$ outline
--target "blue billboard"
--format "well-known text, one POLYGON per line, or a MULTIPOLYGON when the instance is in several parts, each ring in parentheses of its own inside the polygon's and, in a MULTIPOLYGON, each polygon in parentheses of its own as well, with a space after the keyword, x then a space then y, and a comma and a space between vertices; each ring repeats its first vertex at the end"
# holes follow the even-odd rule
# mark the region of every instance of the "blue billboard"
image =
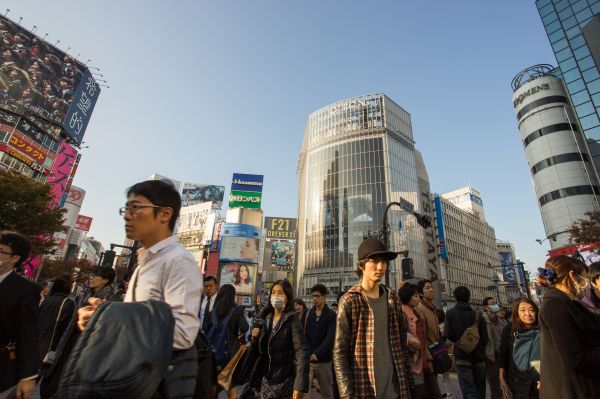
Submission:
POLYGON ((86 69, 74 95, 74 99, 69 108, 65 120, 64 128, 68 135, 80 145, 92 113, 100 92, 100 88, 89 71, 86 69))
POLYGON ((232 180, 231 191, 257 192, 262 192, 263 185, 264 175, 242 174, 238 173, 234 173, 232 180))
POLYGON ((441 198, 436 196, 434 199, 435 210, 436 214, 437 224, 438 240, 438 244, 440 251, 440 257, 448 261, 448 252, 445 240, 445 235, 443 223, 441 198))
POLYGON ((228 223, 224 223, 221 231, 220 254, 219 258, 220 262, 239 262, 258 263, 260 235, 260 228, 246 224, 228 223))
POLYGON ((511 252, 506 252, 502 251, 504 252, 499 252, 501 259, 501 265, 502 273, 504 277, 504 281, 505 281, 512 285, 517 285, 517 280, 512 254, 511 252))

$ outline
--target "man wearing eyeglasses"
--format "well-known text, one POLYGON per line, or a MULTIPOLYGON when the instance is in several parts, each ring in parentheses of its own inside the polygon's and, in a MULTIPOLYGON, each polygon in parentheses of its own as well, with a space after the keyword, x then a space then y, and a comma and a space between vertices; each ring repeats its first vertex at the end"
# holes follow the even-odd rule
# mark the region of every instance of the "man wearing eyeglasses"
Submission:
POLYGON ((0 397, 4 397, 3 392, 16 385, 14 389, 14 397, 26 399, 30 397, 34 389, 39 366, 38 339, 39 304, 41 287, 34 283, 16 274, 14 269, 29 257, 30 243, 23 235, 12 232, 1 231, 0 236, 0 397))
MULTIPOLYGON (((196 371, 196 356, 194 344, 200 325, 198 317, 202 284, 202 276, 199 268, 192 256, 178 241, 173 232, 181 207, 181 197, 172 185, 166 182, 153 180, 138 183, 128 189, 126 206, 119 210, 125 221, 125 230, 127 238, 138 241, 142 246, 138 260, 138 266, 132 276, 123 302, 132 302, 150 300, 164 301, 171 306, 175 322, 173 338, 173 357, 178 358, 175 369, 171 367, 166 382, 169 393, 176 392, 180 398, 191 398, 194 392, 196 371), (182 376, 176 379, 175 375, 182 376)), ((80 330, 84 329, 100 300, 90 300, 90 307, 80 309, 78 323, 80 330)))

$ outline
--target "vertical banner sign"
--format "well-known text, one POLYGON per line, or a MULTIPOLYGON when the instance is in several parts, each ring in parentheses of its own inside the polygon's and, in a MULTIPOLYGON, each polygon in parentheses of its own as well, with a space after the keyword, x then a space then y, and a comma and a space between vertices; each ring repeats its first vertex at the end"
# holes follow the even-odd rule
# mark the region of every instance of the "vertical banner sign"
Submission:
POLYGON ((55 207, 60 205, 63 196, 68 188, 69 179, 77 157, 77 151, 70 145, 63 141, 60 146, 50 174, 47 180, 48 183, 51 187, 53 198, 51 205, 55 207))
POLYGON ((230 194, 229 205, 230 208, 240 207, 244 208, 257 209, 261 208, 263 182, 265 176, 261 175, 257 175, 234 173, 233 175, 230 194))
POLYGON ((517 280, 514 266, 513 261, 512 252, 499 252, 501 259, 501 265, 502 273, 504 277, 504 280, 510 284, 515 285, 517 284, 517 280))
POLYGON ((283 239, 296 240, 296 233, 297 219, 292 218, 265 217, 264 227, 266 230, 266 239, 283 239))
POLYGON ((77 144, 81 144, 84 134, 100 92, 100 88, 87 68, 86 69, 75 94, 74 99, 70 106, 65 119, 65 129, 69 136, 75 140, 77 144))
POLYGON ((434 199, 436 217, 437 221, 438 241, 438 245, 440 249, 440 257, 448 261, 448 253, 446 244, 445 239, 445 234, 443 222, 442 209, 441 199, 437 195, 434 199))

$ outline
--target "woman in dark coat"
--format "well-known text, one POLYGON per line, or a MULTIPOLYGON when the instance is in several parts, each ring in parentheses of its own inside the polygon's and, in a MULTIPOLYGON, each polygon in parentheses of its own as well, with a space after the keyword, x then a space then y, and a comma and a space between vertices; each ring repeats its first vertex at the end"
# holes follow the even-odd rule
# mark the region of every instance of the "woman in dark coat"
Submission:
POLYGON ((600 319, 575 300, 580 290, 585 289, 587 277, 587 266, 575 258, 561 255, 547 259, 544 269, 539 268, 540 275, 537 282, 547 288, 543 295, 543 301, 540 312, 541 346, 541 370, 540 397, 546 399, 585 398, 589 399, 600 398, 600 319))
POLYGON ((515 301, 512 306, 513 321, 504 328, 502 336, 500 350, 498 356, 500 386, 506 397, 509 392, 513 399, 523 399, 538 398, 537 384, 538 378, 534 370, 522 371, 516 366, 513 356, 513 349, 516 337, 520 331, 523 336, 525 332, 533 332, 539 339, 538 316, 539 310, 536 304, 528 298, 522 298, 515 301))
MULTIPOLYGON (((218 331, 212 331, 221 327, 223 321, 229 316, 229 320, 225 327, 227 330, 227 351, 229 359, 236 353, 240 346, 240 336, 243 336, 248 331, 249 327, 244 314, 244 307, 236 304, 235 299, 236 291, 233 285, 229 284, 225 284, 219 289, 216 302, 210 315, 209 324, 209 338, 218 335, 218 331)), ((230 398, 237 398, 237 393, 236 388, 232 387, 228 393, 230 398)), ((222 369, 227 363, 217 365, 218 369, 222 369)))
POLYGON ((55 350, 72 317, 75 310, 75 302, 69 296, 73 282, 70 274, 64 274, 55 278, 52 286, 46 298, 40 306, 39 336, 38 345, 41 364, 48 353, 55 350))
POLYGON ((272 285, 270 296, 270 300, 261 315, 265 326, 261 328, 254 328, 252 332, 252 340, 253 350, 258 350, 259 358, 252 373, 251 381, 260 381, 260 399, 301 399, 309 388, 309 360, 308 345, 304 336, 301 324, 295 313, 294 306, 293 290, 288 280, 279 280, 272 285))

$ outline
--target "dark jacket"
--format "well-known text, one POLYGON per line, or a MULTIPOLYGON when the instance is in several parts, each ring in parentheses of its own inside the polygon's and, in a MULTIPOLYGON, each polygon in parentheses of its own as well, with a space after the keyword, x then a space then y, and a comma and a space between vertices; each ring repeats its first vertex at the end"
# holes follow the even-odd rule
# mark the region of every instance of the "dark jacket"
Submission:
POLYGON ((319 363, 332 362, 332 353, 335 336, 336 320, 337 314, 325 304, 318 321, 316 314, 316 308, 314 307, 309 310, 305 322, 306 327, 304 330, 306 338, 308 342, 310 355, 315 354, 319 363))
POLYGON ((550 288, 545 290, 539 317, 541 333, 541 384, 540 397, 545 399, 572 398, 600 398, 600 322, 597 316, 585 309, 579 302, 570 300, 567 295, 555 288, 550 288))
MULTIPOLYGON (((227 325, 227 351, 233 356, 240 346, 240 341, 238 338, 241 334, 245 334, 250 329, 244 314, 244 307, 236 305, 235 309, 227 325)), ((209 312, 208 330, 212 329, 212 316, 213 312, 209 312)))
POLYGON ((30 281, 12 272, 0 283, 0 349, 0 385, 0 392, 14 385, 21 379, 36 375, 39 367, 38 339, 39 304, 41 287, 30 281), (16 360, 11 362, 8 366, 8 353, 5 349, 9 343, 16 343, 16 360))
POLYGON ((497 360, 498 367, 505 369, 505 379, 512 393, 513 399, 524 399, 537 398, 539 395, 536 385, 537 379, 532 378, 532 371, 520 371, 515 364, 513 357, 513 349, 515 340, 515 336, 511 331, 511 326, 509 323, 503 330, 501 341, 500 349, 497 360))
MULTIPOLYGON (((476 318, 476 314, 469 304, 464 302, 458 302, 455 307, 447 311, 444 327, 444 336, 454 343, 458 341, 466 329, 475 323, 476 318)), ((461 360, 473 363, 478 363, 485 362, 485 347, 488 341, 487 330, 484 319, 480 314, 478 329, 480 338, 477 347, 470 353, 466 353, 460 349, 457 344, 454 347, 454 353, 456 360, 461 360)))
POLYGON ((65 332, 75 310, 75 302, 62 293, 55 293, 45 299, 40 306, 39 339, 39 349, 40 363, 49 351, 55 351, 64 332, 65 332), (61 311, 61 306, 64 300, 64 304, 61 311))
MULTIPOLYGON (((263 370, 256 370, 271 383, 275 384, 282 383, 290 376, 294 376, 294 390, 307 393, 309 388, 309 360, 308 345, 304 336, 300 322, 296 316, 294 310, 284 314, 279 323, 271 328, 263 328, 258 340, 253 340, 253 345, 257 346, 261 360, 256 365, 264 365, 263 370)), ((267 326, 271 324, 272 314, 268 314, 267 319, 267 326)))

